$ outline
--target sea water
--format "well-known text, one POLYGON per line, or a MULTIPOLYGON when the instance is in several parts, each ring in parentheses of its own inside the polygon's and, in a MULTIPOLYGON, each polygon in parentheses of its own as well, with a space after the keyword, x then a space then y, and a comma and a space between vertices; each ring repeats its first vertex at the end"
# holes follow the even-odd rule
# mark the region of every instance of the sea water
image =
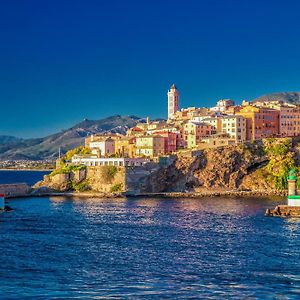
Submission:
POLYGON ((0 214, 0 290, 2 299, 45 299, 49 298, 122 299, 300 299, 300 219, 265 217, 264 213, 266 208, 285 202, 284 198, 271 199, 267 198, 214 198, 192 199, 72 199, 57 197, 48 198, 27 198, 10 200, 9 204, 15 212, 0 214))

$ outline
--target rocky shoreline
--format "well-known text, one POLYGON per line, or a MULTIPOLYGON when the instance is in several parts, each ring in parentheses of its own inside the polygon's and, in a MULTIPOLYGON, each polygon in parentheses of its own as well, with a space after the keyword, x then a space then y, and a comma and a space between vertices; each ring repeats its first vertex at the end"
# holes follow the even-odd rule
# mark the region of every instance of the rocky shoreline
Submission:
POLYGON ((114 193, 92 192, 55 192, 47 191, 43 192, 31 191, 22 195, 23 194, 13 195, 9 195, 5 198, 35 197, 57 196, 66 197, 72 197, 76 198, 80 197, 85 198, 187 198, 194 198, 217 197, 256 197, 279 196, 286 196, 288 191, 275 191, 277 190, 267 191, 260 190, 254 191, 233 191, 214 191, 192 192, 176 192, 154 193, 141 193, 137 194, 129 193, 114 193))

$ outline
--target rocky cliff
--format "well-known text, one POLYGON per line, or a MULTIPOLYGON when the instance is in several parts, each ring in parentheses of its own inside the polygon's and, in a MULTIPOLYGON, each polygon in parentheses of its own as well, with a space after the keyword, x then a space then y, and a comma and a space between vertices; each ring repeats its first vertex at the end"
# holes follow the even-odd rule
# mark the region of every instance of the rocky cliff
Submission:
POLYGON ((198 192, 210 190, 282 190, 286 188, 286 179, 289 169, 293 167, 297 169, 299 164, 299 141, 286 138, 284 139, 267 139, 253 143, 236 145, 200 151, 195 154, 190 151, 179 153, 173 162, 167 166, 160 169, 149 176, 143 186, 142 192, 154 192, 173 191, 177 192, 192 191, 198 192))

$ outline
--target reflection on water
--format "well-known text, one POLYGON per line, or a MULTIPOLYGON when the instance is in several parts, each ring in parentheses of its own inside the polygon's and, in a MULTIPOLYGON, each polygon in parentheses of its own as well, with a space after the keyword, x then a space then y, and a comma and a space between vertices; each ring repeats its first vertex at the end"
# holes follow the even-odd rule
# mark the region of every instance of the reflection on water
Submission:
POLYGON ((0 256, 0 288, 6 298, 57 297, 111 299, 128 298, 171 299, 204 298, 215 299, 226 298, 249 299, 298 298, 300 289, 300 257, 299 220, 264 217, 265 209, 284 201, 283 199, 225 198, 187 199, 72 199, 57 197, 13 200, 9 202, 16 210, 11 214, 1 214, 0 233, 1 240, 0 249, 4 255, 0 256))

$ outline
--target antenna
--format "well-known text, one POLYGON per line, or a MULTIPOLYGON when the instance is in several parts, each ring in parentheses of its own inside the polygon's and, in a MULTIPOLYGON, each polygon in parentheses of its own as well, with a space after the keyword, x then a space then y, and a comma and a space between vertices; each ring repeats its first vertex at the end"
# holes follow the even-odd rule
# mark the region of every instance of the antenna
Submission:
POLYGON ((59 152, 58 150, 59 160, 61 157, 61 147, 59 145, 59 152))

